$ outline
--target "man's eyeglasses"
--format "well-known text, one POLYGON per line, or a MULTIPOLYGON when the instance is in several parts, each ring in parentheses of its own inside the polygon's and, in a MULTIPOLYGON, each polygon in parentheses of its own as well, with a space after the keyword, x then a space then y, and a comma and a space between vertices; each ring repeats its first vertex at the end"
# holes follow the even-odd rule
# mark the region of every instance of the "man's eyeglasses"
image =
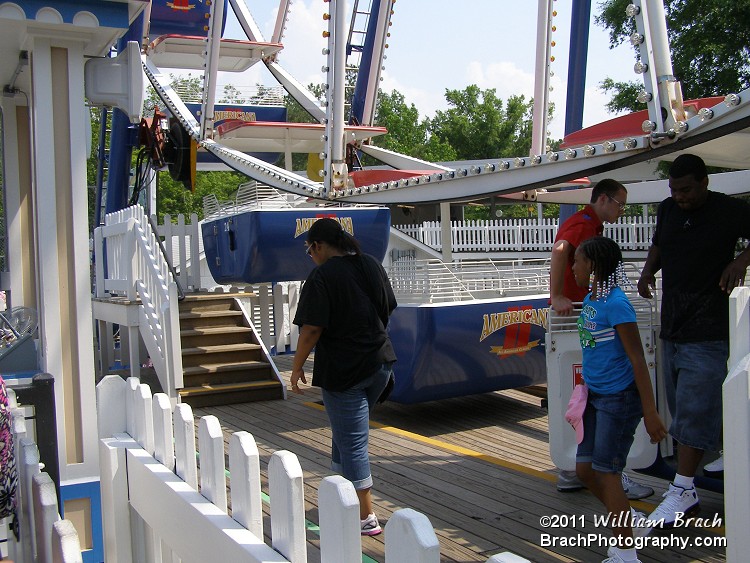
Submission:
POLYGON ((626 203, 621 202, 613 197, 608 195, 606 196, 612 201, 618 204, 620 211, 624 211, 626 209, 627 205, 626 203))
POLYGON ((312 244, 305 244, 305 252, 308 256, 312 256, 311 255, 312 244))

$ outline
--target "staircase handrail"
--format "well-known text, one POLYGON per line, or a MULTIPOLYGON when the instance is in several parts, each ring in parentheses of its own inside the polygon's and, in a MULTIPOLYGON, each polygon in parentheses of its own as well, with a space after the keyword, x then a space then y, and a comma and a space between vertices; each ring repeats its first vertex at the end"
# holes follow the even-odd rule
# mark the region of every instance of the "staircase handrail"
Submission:
POLYGON ((177 285, 163 254, 157 250, 160 241, 142 207, 137 205, 105 215, 105 226, 95 229, 95 245, 99 256, 103 256, 106 241, 106 274, 102 260, 97 261, 96 284, 96 294, 98 298, 106 298, 124 294, 128 301, 139 304, 139 329, 163 390, 172 398, 176 399, 176 389, 182 387, 182 369, 181 346, 179 340, 179 313, 177 305, 177 285))
MULTIPOLYGON (((184 300, 185 296, 184 292, 178 278, 178 275, 173 265, 169 259, 168 254, 161 239, 158 235, 156 239, 159 248, 169 270, 177 287, 178 299, 180 301, 184 300)), ((146 216, 153 232, 158 233, 159 231, 158 226, 155 222, 153 216, 146 216)))

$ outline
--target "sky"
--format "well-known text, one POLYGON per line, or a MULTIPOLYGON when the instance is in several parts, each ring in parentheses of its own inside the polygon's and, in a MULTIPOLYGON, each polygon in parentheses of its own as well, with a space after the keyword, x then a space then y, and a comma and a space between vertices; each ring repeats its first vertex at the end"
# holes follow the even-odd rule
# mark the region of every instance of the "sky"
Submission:
MULTIPOLYGON (((432 117, 435 111, 448 109, 444 95, 446 89, 462 89, 474 83, 483 89, 495 88, 498 96, 505 101, 512 95, 533 96, 534 83, 537 4, 532 0, 396 0, 381 85, 383 91, 397 90, 404 95, 407 104, 414 104, 424 117, 432 117)), ((327 26, 322 17, 329 5, 322 0, 293 0, 283 41, 284 49, 279 56, 279 63, 303 84, 324 82, 322 50, 327 43, 321 34, 327 26)), ((635 57, 629 42, 610 50, 607 32, 593 22, 593 16, 598 14, 598 0, 592 0, 592 19, 590 30, 584 113, 584 127, 615 117, 604 107, 609 98, 598 86, 607 76, 619 82, 638 79, 633 69, 635 57)), ((552 70, 550 101, 555 103, 556 113, 547 127, 552 139, 563 138, 572 0, 554 0, 553 8, 557 13, 553 20, 552 70)), ((245 0, 265 39, 269 42, 275 24, 278 0, 245 0)), ((236 85, 277 84, 264 65, 258 64, 241 75, 223 73, 219 80, 220 85, 231 82, 236 85)), ((230 14, 224 37, 245 38, 230 14)), ((350 10, 353 0, 348 0, 350 10)))

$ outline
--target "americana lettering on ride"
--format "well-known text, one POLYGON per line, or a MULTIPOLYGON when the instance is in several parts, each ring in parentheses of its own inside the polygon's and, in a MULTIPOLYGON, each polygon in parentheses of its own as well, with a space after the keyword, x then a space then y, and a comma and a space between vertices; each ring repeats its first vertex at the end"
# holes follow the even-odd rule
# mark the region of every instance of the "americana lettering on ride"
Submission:
POLYGON ((309 230, 314 222, 321 218, 327 217, 335 220, 341 224, 343 230, 352 236, 354 236, 353 220, 352 217, 338 217, 334 215, 320 215, 310 218, 296 218, 296 226, 294 238, 296 238, 309 230))
POLYGON ((217 122, 227 120, 239 120, 247 122, 252 122, 256 121, 256 112, 249 112, 238 110, 221 110, 214 112, 214 121, 217 122))
POLYGON ((495 332, 505 328, 504 340, 500 346, 491 346, 489 351, 500 359, 512 356, 523 356, 532 349, 540 345, 540 339, 530 341, 532 325, 536 325, 546 328, 549 309, 545 308, 536 309, 531 305, 523 305, 519 307, 510 307, 504 312, 487 314, 483 315, 483 328, 480 342, 495 332))
POLYGON ((521 308, 516 310, 510 310, 503 312, 487 314, 483 314, 483 328, 480 338, 480 342, 495 332, 512 325, 527 324, 537 325, 546 329, 548 321, 549 308, 521 308))

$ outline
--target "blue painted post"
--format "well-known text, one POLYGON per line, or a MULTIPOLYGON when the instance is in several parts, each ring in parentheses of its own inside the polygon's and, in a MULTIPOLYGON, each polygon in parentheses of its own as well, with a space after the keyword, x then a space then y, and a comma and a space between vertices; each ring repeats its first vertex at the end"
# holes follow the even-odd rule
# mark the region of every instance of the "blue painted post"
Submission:
MULTIPOLYGON (((351 105, 349 123, 362 123, 366 93, 369 79, 378 20, 377 15, 380 9, 380 0, 372 0, 365 41, 362 50, 355 88, 351 105)), ((347 49, 347 54, 349 56, 352 46, 348 44, 347 49)))
MULTIPOLYGON (((567 135, 582 128, 584 107, 586 74, 591 6, 591 0, 573 0, 571 22, 571 34, 567 86, 565 124, 564 134, 567 135)), ((559 225, 576 212, 577 206, 572 204, 560 204, 559 225)))

